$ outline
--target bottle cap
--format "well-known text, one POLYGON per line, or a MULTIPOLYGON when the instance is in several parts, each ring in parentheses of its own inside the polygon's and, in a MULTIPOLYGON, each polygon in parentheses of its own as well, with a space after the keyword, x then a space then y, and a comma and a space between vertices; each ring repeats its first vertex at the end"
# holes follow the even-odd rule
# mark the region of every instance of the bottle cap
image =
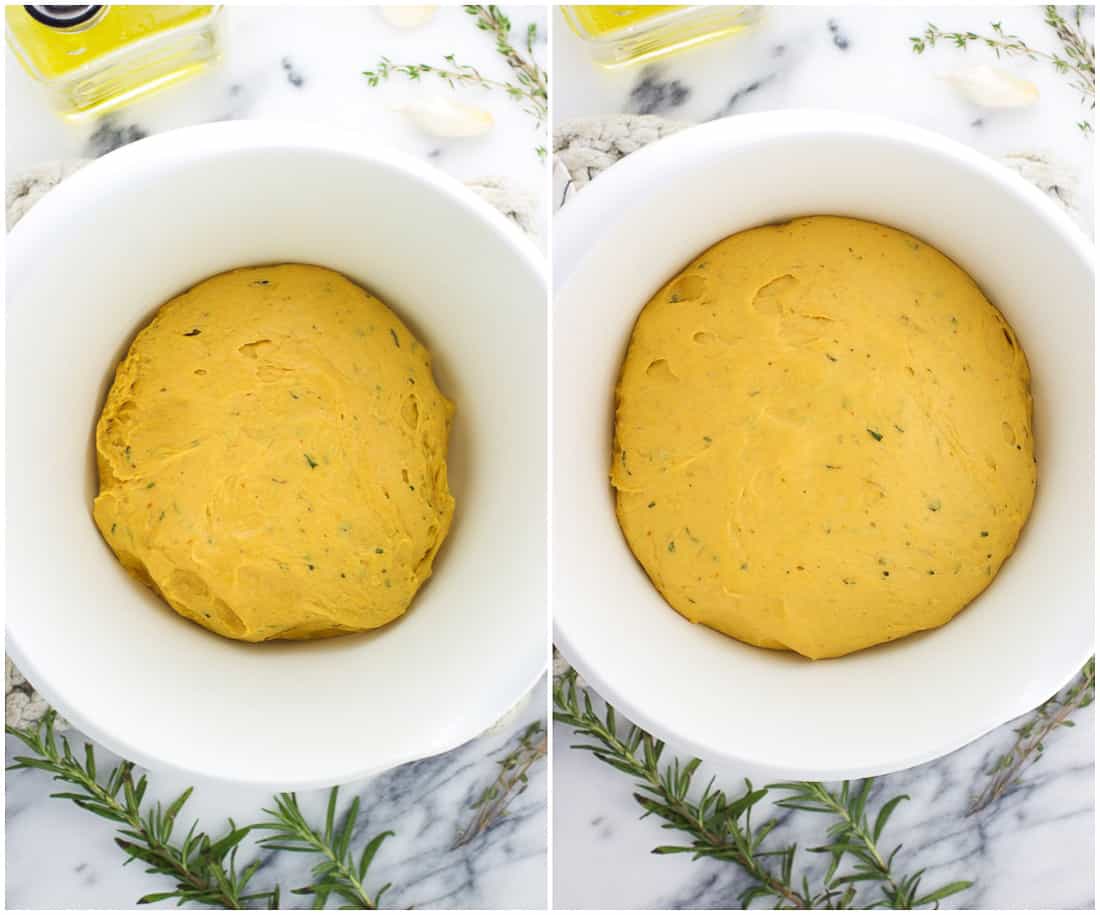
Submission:
POLYGON ((25 9, 29 15, 37 21, 49 27, 65 29, 86 23, 98 15, 104 7, 100 5, 25 5, 25 9))

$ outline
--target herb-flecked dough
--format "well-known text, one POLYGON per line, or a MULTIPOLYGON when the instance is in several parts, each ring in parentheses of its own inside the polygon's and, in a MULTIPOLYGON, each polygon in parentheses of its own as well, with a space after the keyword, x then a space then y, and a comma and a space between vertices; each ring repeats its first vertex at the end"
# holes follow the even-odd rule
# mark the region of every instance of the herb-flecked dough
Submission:
POLYGON ((402 615, 427 577, 451 523, 455 503, 448 489, 446 459, 452 406, 433 381, 430 355, 389 307, 338 273, 315 266, 288 264, 235 270, 212 277, 165 304, 138 335, 118 369, 96 428, 100 490, 94 502, 94 521, 123 566, 162 597, 177 613, 225 637, 248 641, 322 638, 379 627, 402 615))
POLYGON ((655 294, 637 319, 618 383, 611 475, 620 525, 635 556, 668 603, 684 616, 754 646, 795 651, 811 659, 835 657, 945 624, 987 587, 1012 551, 1031 510, 1036 484, 1029 368, 1015 332, 967 274, 939 251, 901 231, 857 219, 815 216, 737 233, 704 252, 655 294))

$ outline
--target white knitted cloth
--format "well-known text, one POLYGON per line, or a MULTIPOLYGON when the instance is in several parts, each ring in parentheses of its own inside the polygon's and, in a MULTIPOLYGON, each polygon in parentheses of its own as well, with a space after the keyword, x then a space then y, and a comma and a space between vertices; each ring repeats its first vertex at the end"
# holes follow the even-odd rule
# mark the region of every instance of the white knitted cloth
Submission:
MULTIPOLYGON (((25 172, 6 184, 6 225, 9 230, 51 189, 92 160, 79 159, 49 163, 25 172)), ((514 186, 507 178, 489 177, 466 183, 472 190, 531 235, 535 232, 534 218, 536 203, 533 197, 514 186)), ((5 657, 6 681, 6 725, 25 729, 36 724, 48 711, 49 705, 16 668, 10 659, 5 657)), ((500 731, 510 724, 526 701, 526 696, 489 731, 500 731)), ((58 719, 57 726, 60 731, 70 726, 62 719, 58 719)))

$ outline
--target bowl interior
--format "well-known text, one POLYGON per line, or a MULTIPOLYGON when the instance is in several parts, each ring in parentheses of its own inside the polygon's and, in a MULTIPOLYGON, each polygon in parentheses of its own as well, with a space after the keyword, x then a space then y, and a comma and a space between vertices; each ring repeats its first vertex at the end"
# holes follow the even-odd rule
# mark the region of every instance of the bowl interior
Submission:
POLYGON ((562 211, 555 229, 564 249, 584 252, 557 269, 565 278, 556 295, 554 337, 553 607, 557 642, 581 673, 644 726, 711 759, 717 756, 797 778, 858 777, 902 768, 946 753, 1047 698, 1084 663, 1092 646, 1093 280, 1088 251, 1066 218, 1036 191, 989 161, 923 132, 886 123, 809 114, 802 116, 753 115, 695 128, 639 152, 610 170, 562 211), (816 213, 854 216, 894 226, 932 243, 970 273, 1016 329, 1032 369, 1040 484, 1033 513, 1017 549, 988 590, 955 620, 941 629, 835 660, 818 662, 750 647, 688 622, 668 607, 633 558, 617 525, 608 478, 614 385, 636 315, 655 290, 699 252, 729 234, 758 225, 816 213))
POLYGON ((42 201, 9 238, 7 358, 9 650, 38 688, 80 727, 118 752, 144 763, 228 779, 284 787, 331 784, 453 746, 492 723, 533 684, 545 664, 545 286, 532 249, 482 203, 429 170, 360 150, 340 137, 295 139, 290 132, 240 125, 217 125, 163 135, 121 150, 76 175, 42 201), (448 463, 457 516, 431 577, 404 618, 374 633, 315 642, 248 645, 221 639, 180 618, 123 572, 94 527, 89 506, 96 487, 92 431, 116 365, 134 334, 162 303, 205 277, 236 266, 281 262, 315 263, 342 272, 393 307, 433 353, 436 380, 457 407, 448 463))

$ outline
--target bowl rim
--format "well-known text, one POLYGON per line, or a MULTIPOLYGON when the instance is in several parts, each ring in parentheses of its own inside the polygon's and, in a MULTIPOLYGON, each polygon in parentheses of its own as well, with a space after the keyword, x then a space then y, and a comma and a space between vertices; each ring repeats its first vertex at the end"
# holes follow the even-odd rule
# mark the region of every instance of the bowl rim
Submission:
MULTIPOLYGON (((1067 213, 1032 184, 992 158, 947 136, 891 118, 819 108, 793 108, 741 115, 686 127, 617 161, 592 183, 601 191, 576 194, 554 215, 553 302, 566 297, 586 258, 585 251, 600 237, 609 215, 626 207, 658 172, 681 167, 700 146, 727 150, 779 139, 825 135, 893 142, 916 148, 960 167, 979 171, 1006 192, 1024 200, 1095 277, 1094 246, 1067 213)), ((760 769, 779 779, 832 781, 879 776, 927 763, 952 753, 1041 704, 1066 686, 1094 653, 1095 623, 1089 640, 1078 648, 1072 669, 1048 677, 989 712, 981 722, 942 737, 926 751, 892 758, 887 754, 870 766, 792 768, 755 756, 749 748, 734 754, 711 746, 654 717, 610 684, 560 621, 554 597, 555 567, 553 557, 549 569, 554 643, 563 656, 598 693, 638 726, 698 757, 716 763, 760 769)), ((555 364, 551 357, 551 424, 556 424, 555 364)), ((551 466, 551 491, 554 485, 554 470, 551 466)), ((555 527, 551 500, 551 530, 555 527)))
MULTIPOLYGON (((51 225, 81 203, 100 197, 141 169, 164 174, 178 164, 254 150, 270 150, 337 155, 360 160, 404 174, 466 210, 474 220, 480 220, 548 292, 548 267, 536 243, 518 226, 457 179, 391 146, 377 143, 355 131, 294 121, 241 120, 193 125, 157 133, 110 152, 88 164, 53 188, 6 234, 6 299, 12 298, 13 276, 18 279, 18 264, 28 262, 37 246, 48 242, 51 225)), ((276 791, 320 789, 369 777, 413 761, 449 752, 488 731, 529 696, 548 668, 548 648, 542 644, 542 655, 524 664, 531 668, 518 678, 523 688, 482 707, 491 711, 473 712, 454 737, 439 741, 429 740, 394 751, 369 765, 276 782, 260 777, 228 776, 212 767, 183 767, 168 759, 141 749, 86 716, 68 693, 60 693, 23 649, 18 630, 9 617, 5 619, 6 652, 29 683, 72 726, 113 753, 153 771, 207 780, 212 783, 276 791)))

